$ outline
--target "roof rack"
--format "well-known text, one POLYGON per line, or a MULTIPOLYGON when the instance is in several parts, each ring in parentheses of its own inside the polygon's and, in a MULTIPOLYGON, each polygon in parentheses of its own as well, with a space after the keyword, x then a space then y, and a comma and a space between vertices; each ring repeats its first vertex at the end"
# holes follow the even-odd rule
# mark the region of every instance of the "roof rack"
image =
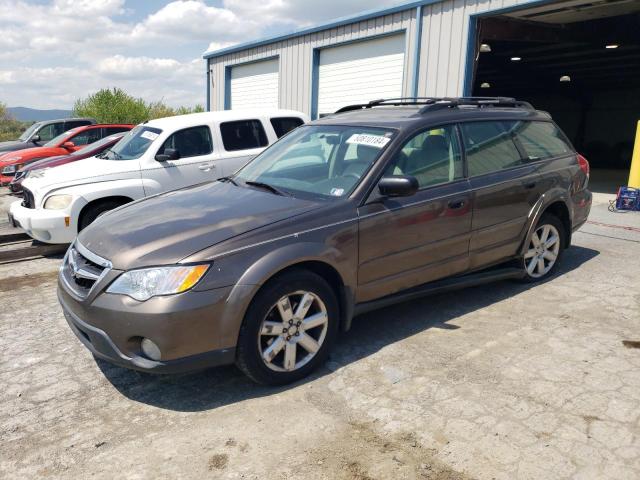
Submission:
POLYGON ((535 108, 529 103, 524 101, 520 101, 510 97, 400 97, 396 98, 374 100, 365 104, 356 104, 343 107, 336 111, 335 114, 351 111, 366 109, 381 106, 399 106, 424 105, 418 113, 422 114, 446 108, 455 108, 461 106, 474 106, 479 108, 494 107, 524 108, 532 110, 535 108))

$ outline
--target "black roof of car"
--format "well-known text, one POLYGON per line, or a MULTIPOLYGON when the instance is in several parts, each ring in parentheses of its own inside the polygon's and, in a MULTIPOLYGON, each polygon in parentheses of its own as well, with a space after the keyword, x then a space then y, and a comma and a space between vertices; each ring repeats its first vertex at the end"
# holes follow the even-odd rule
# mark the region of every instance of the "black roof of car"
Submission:
POLYGON ((376 100, 365 104, 350 105, 342 108, 333 114, 325 116, 311 123, 319 125, 354 125, 393 128, 407 128, 415 125, 442 124, 462 121, 511 119, 512 120, 550 120, 550 115, 546 112, 537 110, 529 103, 505 97, 491 98, 484 97, 426 98, 411 98, 405 98, 376 100))

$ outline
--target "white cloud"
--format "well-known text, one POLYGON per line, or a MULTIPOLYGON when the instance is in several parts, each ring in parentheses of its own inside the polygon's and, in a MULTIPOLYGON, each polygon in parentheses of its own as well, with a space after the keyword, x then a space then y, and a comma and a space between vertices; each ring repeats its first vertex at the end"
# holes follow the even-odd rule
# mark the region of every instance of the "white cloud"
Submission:
MULTIPOLYGON (((135 14, 124 0, 51 0, 47 3, 31 3, 26 0, 0 0, 0 100, 11 106, 22 105, 43 108, 70 108, 76 98, 87 95, 100 88, 116 86, 149 101, 163 100, 173 106, 203 103, 205 89, 203 53, 265 36, 265 32, 286 31, 372 8, 369 0, 264 0, 260 3, 243 0, 223 0, 219 7, 202 0, 177 0, 158 4, 158 10, 134 22, 135 14)), ((380 0, 374 7, 379 8, 397 3, 397 0, 380 0)))

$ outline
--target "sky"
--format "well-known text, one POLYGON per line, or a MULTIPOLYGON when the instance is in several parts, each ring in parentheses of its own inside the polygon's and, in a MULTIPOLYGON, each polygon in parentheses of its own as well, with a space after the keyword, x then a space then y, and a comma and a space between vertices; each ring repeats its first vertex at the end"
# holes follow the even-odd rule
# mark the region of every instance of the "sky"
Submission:
POLYGON ((131 94, 149 101, 162 101, 172 106, 205 104, 205 63, 201 56, 204 52, 298 29, 368 10, 403 3, 399 0, 378 0, 374 5, 368 0, 57 0, 0 0, 0 101, 11 107, 22 106, 43 109, 57 108, 71 109, 75 100, 105 87, 119 87, 131 94))

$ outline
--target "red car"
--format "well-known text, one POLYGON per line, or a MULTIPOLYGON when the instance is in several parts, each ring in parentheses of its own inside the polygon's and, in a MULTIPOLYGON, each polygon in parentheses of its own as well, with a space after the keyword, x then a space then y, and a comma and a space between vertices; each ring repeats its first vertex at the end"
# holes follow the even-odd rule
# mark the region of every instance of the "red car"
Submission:
POLYGON ((130 130, 135 126, 130 124, 94 124, 75 128, 67 131, 59 135, 41 147, 30 148, 12 152, 8 152, 0 156, 0 185, 7 185, 13 178, 15 174, 22 166, 34 161, 54 156, 67 155, 78 150, 84 146, 95 142, 107 136, 120 132, 125 132, 130 130))
POLYGON ((9 185, 10 190, 15 193, 21 192, 22 188, 22 182, 31 171, 49 168, 96 156, 111 148, 114 145, 125 135, 125 131, 104 138, 93 143, 85 146, 70 154, 46 158, 34 161, 24 166, 14 174, 15 175, 9 185))

